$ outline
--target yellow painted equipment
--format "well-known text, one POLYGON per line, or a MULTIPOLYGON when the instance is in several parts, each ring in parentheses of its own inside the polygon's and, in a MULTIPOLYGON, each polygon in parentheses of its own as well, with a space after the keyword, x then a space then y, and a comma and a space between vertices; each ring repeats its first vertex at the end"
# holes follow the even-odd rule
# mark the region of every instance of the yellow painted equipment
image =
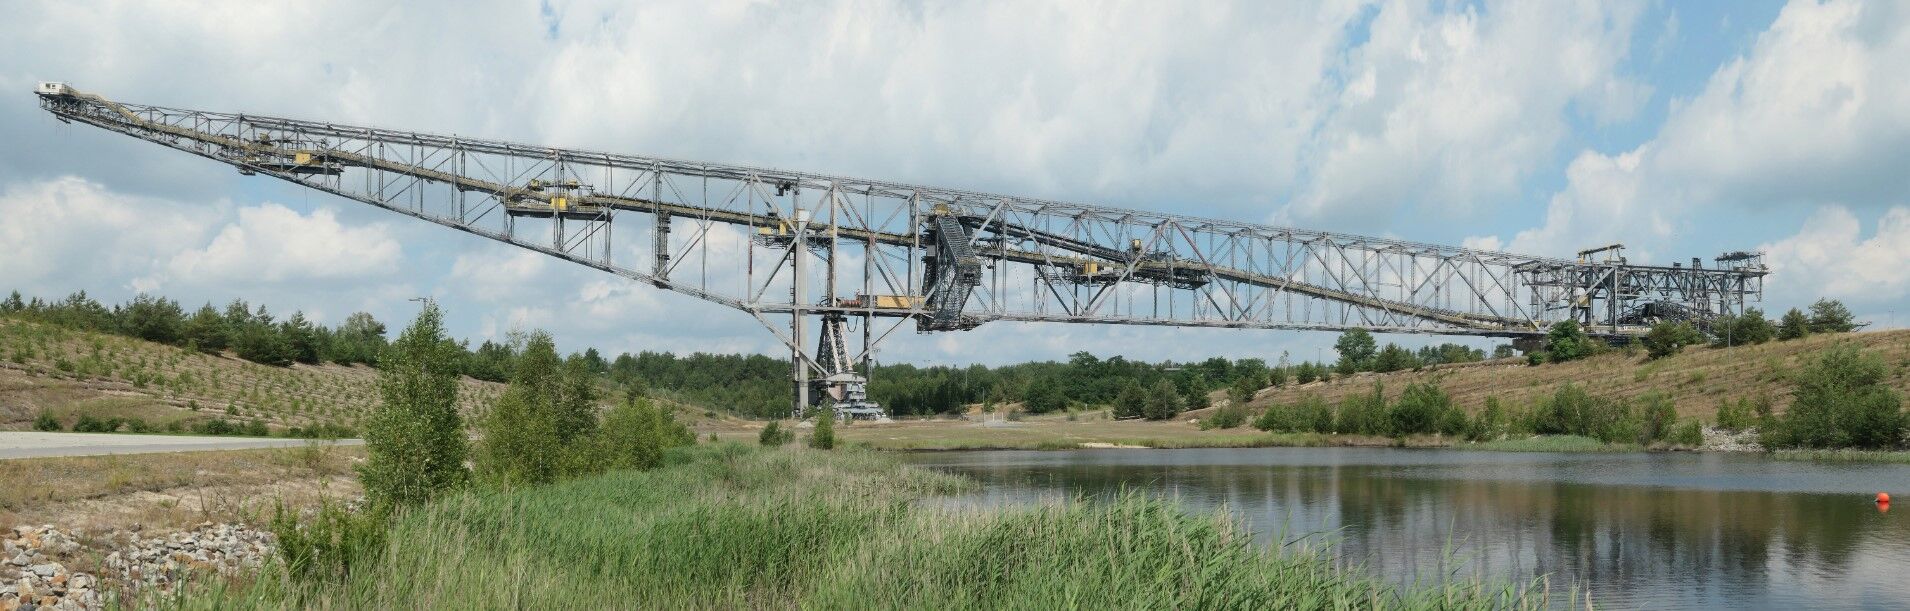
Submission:
POLYGON ((1082 270, 1085 275, 1094 275, 1098 273, 1099 269, 1099 264, 1095 261, 1090 261, 1082 264, 1082 270))
POLYGON ((873 307, 887 309, 909 309, 914 306, 916 298, 911 296, 897 295, 865 295, 865 300, 873 307))
POLYGON ((311 165, 315 160, 315 155, 308 152, 297 152, 294 157, 295 164, 300 165, 311 165))
POLYGON ((550 199, 550 202, 553 209, 559 211, 565 211, 568 207, 568 197, 557 196, 550 199))
POLYGON ((784 221, 773 227, 764 226, 757 228, 757 235, 788 235, 790 232, 788 222, 784 221))

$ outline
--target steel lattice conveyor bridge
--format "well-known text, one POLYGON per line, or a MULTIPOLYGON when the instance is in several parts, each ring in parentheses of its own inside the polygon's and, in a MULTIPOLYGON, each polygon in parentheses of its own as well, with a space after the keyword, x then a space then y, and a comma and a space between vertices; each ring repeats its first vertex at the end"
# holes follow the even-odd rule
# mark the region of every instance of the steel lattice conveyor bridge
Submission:
POLYGON ((910 320, 918 332, 966 330, 994 320, 1265 329, 1343 330, 1532 338, 1559 320, 1576 320, 1595 336, 1635 337, 1657 320, 1688 320, 1700 325, 1761 298, 1765 268, 1758 253, 1726 253, 1711 264, 1649 266, 1626 263, 1619 245, 1581 252, 1577 259, 1552 258, 764 168, 586 151, 253 115, 210 112, 117 102, 54 82, 37 87, 41 106, 63 121, 85 123, 233 165, 243 174, 269 176, 521 247, 748 312, 792 351, 799 411, 819 401, 861 407, 862 375, 874 345, 910 320), (861 319, 862 347, 852 351, 844 338, 849 318, 861 319), (805 347, 811 318, 821 320, 815 357, 805 347))

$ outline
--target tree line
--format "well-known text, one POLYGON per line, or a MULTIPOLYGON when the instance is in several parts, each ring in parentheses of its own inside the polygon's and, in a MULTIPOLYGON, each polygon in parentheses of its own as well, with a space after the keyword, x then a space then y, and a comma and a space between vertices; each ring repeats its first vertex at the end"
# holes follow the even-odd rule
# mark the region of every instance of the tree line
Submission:
MULTIPOLYGON (((386 325, 365 311, 352 313, 336 328, 313 322, 300 310, 281 321, 262 304, 255 307, 239 298, 218 309, 208 302, 189 314, 177 301, 141 293, 124 303, 107 306, 80 290, 60 300, 24 299, 17 290, 0 303, 0 314, 83 331, 115 334, 215 354, 230 351, 234 356, 254 363, 282 367, 297 363, 312 364, 325 363, 374 365, 387 346, 386 325)), ((506 382, 516 353, 511 346, 487 341, 473 350, 467 342, 443 339, 458 352, 453 364, 461 375, 498 382, 506 382)))

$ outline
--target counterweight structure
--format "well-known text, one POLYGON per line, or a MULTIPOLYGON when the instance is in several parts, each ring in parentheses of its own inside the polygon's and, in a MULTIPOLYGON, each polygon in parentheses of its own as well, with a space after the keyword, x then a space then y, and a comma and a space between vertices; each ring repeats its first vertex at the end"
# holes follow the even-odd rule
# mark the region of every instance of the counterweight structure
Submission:
POLYGON ((797 414, 814 405, 837 405, 847 417, 879 413, 862 393, 873 348, 907 322, 922 333, 965 330, 996 321, 1146 325, 1254 329, 1338 330, 1534 338, 1558 320, 1576 320, 1592 334, 1617 339, 1639 335, 1657 320, 1688 320, 1701 326, 1761 298, 1764 268, 1756 254, 1728 253, 1711 266, 1631 266, 1611 248, 1562 259, 767 168, 577 150, 254 115, 200 111, 117 102, 58 83, 42 83, 37 90, 42 107, 60 119, 118 132, 234 166, 242 174, 268 176, 548 255, 746 312, 791 350, 797 414), (861 346, 846 341, 849 320, 859 322, 861 346), (811 321, 821 322, 814 353, 808 347, 811 321))

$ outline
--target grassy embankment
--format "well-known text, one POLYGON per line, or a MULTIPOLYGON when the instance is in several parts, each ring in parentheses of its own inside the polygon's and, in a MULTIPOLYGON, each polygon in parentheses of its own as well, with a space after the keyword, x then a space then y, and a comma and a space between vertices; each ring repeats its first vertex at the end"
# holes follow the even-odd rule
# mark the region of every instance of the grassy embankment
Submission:
POLYGON ((1528 367, 1521 359, 1433 367, 1427 370, 1376 374, 1367 373, 1330 381, 1268 389, 1259 393, 1249 405, 1256 411, 1270 405, 1298 403, 1311 393, 1334 405, 1349 394, 1370 393, 1375 382, 1382 382, 1387 400, 1394 400, 1411 383, 1435 383, 1467 411, 1476 413, 1489 397, 1496 397, 1508 407, 1528 405, 1548 396, 1568 381, 1586 388, 1594 394, 1635 400, 1655 391, 1672 401, 1679 416, 1712 419, 1721 401, 1755 400, 1767 396, 1781 413, 1792 401, 1792 375, 1821 355, 1824 349, 1839 342, 1850 342, 1883 359, 1890 369, 1886 384, 1904 396, 1910 396, 1910 330, 1884 331, 1814 335, 1798 340, 1725 348, 1689 347, 1679 354, 1656 360, 1646 360, 1642 349, 1631 355, 1622 350, 1570 362, 1528 367))
POLYGON ((688 448, 659 471, 614 473, 535 489, 460 494, 403 516, 392 525, 384 552, 340 582, 286 585, 270 569, 259 581, 200 591, 185 607, 470 608, 1299 608, 1358 607, 1445 608, 1538 606, 1511 589, 1466 580, 1402 590, 1381 583, 1356 570, 1338 569, 1321 547, 1265 548, 1226 515, 1190 515, 1169 501, 1134 496, 1110 503, 1071 502, 992 510, 942 508, 917 502, 926 496, 963 492, 971 482, 904 465, 871 452, 822 452, 800 449, 768 450, 725 444, 688 448))
MULTIPOLYGON (((1264 389, 1247 405, 1250 413, 1299 402, 1311 394, 1335 405, 1349 395, 1371 393, 1376 382, 1382 384, 1387 398, 1395 401, 1410 383, 1434 383, 1450 394, 1456 405, 1476 416, 1488 397, 1498 397, 1507 407, 1520 408, 1543 400, 1565 383, 1577 384, 1598 395, 1636 400, 1653 391, 1668 397, 1680 417, 1712 420, 1721 401, 1769 398, 1781 414, 1790 404, 1793 374, 1834 343, 1849 341, 1882 358, 1891 367, 1886 384, 1910 396, 1910 330, 1887 331, 1813 336, 1802 340, 1725 348, 1695 347, 1671 357, 1648 362, 1641 353, 1617 351, 1580 361, 1534 367, 1509 361, 1468 364, 1386 374, 1363 374, 1331 381, 1264 389)), ((854 424, 838 432, 849 443, 893 450, 1016 449, 1067 449, 1098 446, 1139 447, 1378 446, 1437 447, 1515 451, 1636 451, 1644 448, 1633 444, 1603 444, 1581 437, 1553 436, 1475 443, 1434 436, 1414 436, 1401 441, 1381 437, 1257 432, 1249 428, 1202 430, 1187 421, 1210 416, 1218 407, 1190 412, 1168 422, 1109 421, 1103 412, 1078 413, 1074 421, 1059 415, 1030 416, 1018 422, 911 421, 881 425, 854 424)), ((1779 458, 1802 456, 1784 452, 1779 458)), ((1226 400, 1216 392, 1216 404, 1226 400)))

